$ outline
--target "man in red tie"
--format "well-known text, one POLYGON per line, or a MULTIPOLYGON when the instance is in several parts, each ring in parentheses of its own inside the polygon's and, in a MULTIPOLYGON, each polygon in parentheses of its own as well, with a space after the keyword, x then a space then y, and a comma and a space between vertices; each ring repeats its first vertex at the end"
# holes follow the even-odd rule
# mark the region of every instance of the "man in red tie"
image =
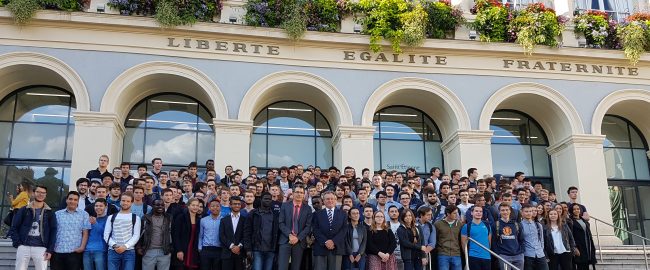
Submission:
POLYGON ((300 268, 303 252, 306 247, 306 238, 311 233, 312 213, 311 207, 305 202, 305 189, 303 185, 299 184, 295 184, 293 188, 293 201, 285 202, 281 207, 279 217, 279 225, 280 233, 279 237, 278 270, 287 270, 289 266, 289 260, 291 260, 291 270, 299 270, 300 268))

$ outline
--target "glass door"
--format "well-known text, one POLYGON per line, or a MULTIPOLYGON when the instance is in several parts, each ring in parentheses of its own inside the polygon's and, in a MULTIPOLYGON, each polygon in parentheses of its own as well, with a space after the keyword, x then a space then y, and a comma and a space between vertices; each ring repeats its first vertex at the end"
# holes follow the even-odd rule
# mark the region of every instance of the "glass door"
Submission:
MULTIPOLYGON (((645 236, 650 232, 650 201, 646 200, 639 200, 645 196, 650 195, 650 186, 635 186, 620 184, 612 184, 610 181, 610 198, 613 221, 615 226, 623 228, 633 233, 645 236)), ((642 245, 641 240, 637 237, 632 236, 621 230, 614 230, 617 237, 622 240, 624 244, 637 245, 642 245)))

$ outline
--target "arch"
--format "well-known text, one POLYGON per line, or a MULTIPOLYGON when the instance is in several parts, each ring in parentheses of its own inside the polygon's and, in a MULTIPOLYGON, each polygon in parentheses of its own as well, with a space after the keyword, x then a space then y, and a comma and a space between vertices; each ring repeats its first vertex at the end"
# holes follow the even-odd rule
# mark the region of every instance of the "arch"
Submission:
POLYGON ((76 102, 76 110, 80 112, 86 112, 91 110, 90 101, 87 89, 83 81, 77 72, 71 67, 62 61, 54 57, 40 53, 28 52, 14 52, 0 55, 0 99, 17 89, 31 85, 50 85, 63 88, 68 90, 74 94, 76 102))
POLYGON ((259 111, 271 104, 282 100, 304 102, 316 108, 326 117, 329 122, 334 124, 332 128, 337 129, 339 125, 349 126, 353 125, 352 114, 349 106, 345 98, 337 88, 332 83, 321 77, 310 73, 298 71, 282 71, 270 74, 257 81, 246 93, 240 105, 238 115, 238 119, 242 121, 252 121, 259 111))
POLYGON ((452 134, 458 130, 470 130, 471 128, 469 115, 460 99, 448 88, 434 81, 422 78, 412 77, 405 77, 394 79, 385 83, 376 89, 369 98, 363 110, 361 125, 366 126, 372 126, 374 114, 379 110, 394 105, 407 105, 421 110, 435 121, 443 134, 445 135, 443 139, 451 137, 452 134))
POLYGON ((114 113, 120 118, 122 122, 132 107, 144 98, 154 94, 166 92, 175 92, 191 96, 205 104, 216 119, 228 119, 227 103, 220 89, 206 74, 195 68, 179 63, 159 61, 145 63, 129 68, 117 77, 109 86, 102 99, 100 111, 104 113, 114 113))
POLYGON ((511 109, 520 111, 529 115, 539 123, 548 137, 549 143, 552 145, 573 134, 584 134, 584 129, 580 117, 577 111, 567 98, 554 89, 542 84, 525 82, 508 85, 495 92, 488 100, 482 110, 479 121, 479 130, 489 131, 490 127, 490 121, 494 112, 499 109, 511 109))
POLYGON ((601 100, 593 113, 591 125, 591 133, 595 135, 602 135, 602 126, 603 120, 606 114, 616 115, 625 118, 631 122, 638 128, 645 138, 645 139, 650 138, 650 121, 647 120, 647 116, 650 115, 650 91, 637 89, 624 89, 613 92, 601 100))

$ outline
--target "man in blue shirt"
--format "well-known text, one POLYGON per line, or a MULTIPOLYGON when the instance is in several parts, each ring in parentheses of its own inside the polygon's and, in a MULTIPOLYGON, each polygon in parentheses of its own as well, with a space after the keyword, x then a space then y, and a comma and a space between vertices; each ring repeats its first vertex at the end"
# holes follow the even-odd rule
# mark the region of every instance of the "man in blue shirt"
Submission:
POLYGON ((220 258, 222 250, 221 249, 221 244, 219 238, 219 230, 221 219, 221 206, 219 201, 215 199, 209 202, 210 215, 202 218, 200 224, 198 244, 198 249, 200 253, 200 262, 201 266, 200 269, 215 270, 220 269, 221 262, 220 258))
POLYGON ((52 260, 51 266, 53 270, 79 269, 83 260, 83 254, 88 238, 88 232, 91 228, 88 213, 78 207, 79 200, 80 196, 78 192, 74 191, 69 191, 66 197, 66 208, 59 210, 55 213, 57 226, 57 231, 54 251, 55 253, 52 260))
POLYGON ((537 211, 535 207, 529 204, 524 204, 522 207, 522 214, 523 218, 521 225, 524 237, 524 269, 529 270, 548 270, 548 266, 544 251, 544 245, 543 230, 541 224, 535 221, 532 216, 533 211, 537 211))
POLYGON ((468 256, 469 254, 468 262, 470 270, 491 270, 491 257, 489 252, 468 239, 468 236, 477 241, 486 248, 489 248, 491 243, 491 235, 490 228, 482 221, 483 209, 480 207, 474 207, 472 210, 472 221, 464 225, 461 230, 462 247, 468 249, 468 256))
POLYGON ((418 212, 419 220, 418 226, 420 226, 422 232, 423 244, 426 248, 425 254, 426 252, 427 256, 422 259, 422 265, 425 266, 429 264, 436 265, 430 260, 435 256, 431 256, 431 252, 432 252, 436 245, 436 231, 432 223, 433 209, 426 207, 420 207, 417 212, 418 212))
POLYGON ((107 245, 103 238, 104 229, 109 215, 107 214, 108 210, 108 205, 105 198, 97 198, 93 204, 94 208, 93 212, 96 214, 94 224, 91 225, 91 229, 89 233, 88 243, 83 254, 83 261, 84 269, 106 269, 106 259, 107 245))

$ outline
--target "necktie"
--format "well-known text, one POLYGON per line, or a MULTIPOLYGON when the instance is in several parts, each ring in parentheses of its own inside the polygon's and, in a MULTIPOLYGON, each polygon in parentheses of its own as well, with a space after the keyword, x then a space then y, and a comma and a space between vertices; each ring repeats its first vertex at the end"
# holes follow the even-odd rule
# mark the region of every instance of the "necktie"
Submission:
POLYGON ((292 222, 292 233, 296 234, 296 225, 300 209, 300 205, 295 205, 294 208, 292 222))
POLYGON ((333 214, 332 210, 328 209, 328 217, 329 223, 331 226, 333 219, 333 214))

